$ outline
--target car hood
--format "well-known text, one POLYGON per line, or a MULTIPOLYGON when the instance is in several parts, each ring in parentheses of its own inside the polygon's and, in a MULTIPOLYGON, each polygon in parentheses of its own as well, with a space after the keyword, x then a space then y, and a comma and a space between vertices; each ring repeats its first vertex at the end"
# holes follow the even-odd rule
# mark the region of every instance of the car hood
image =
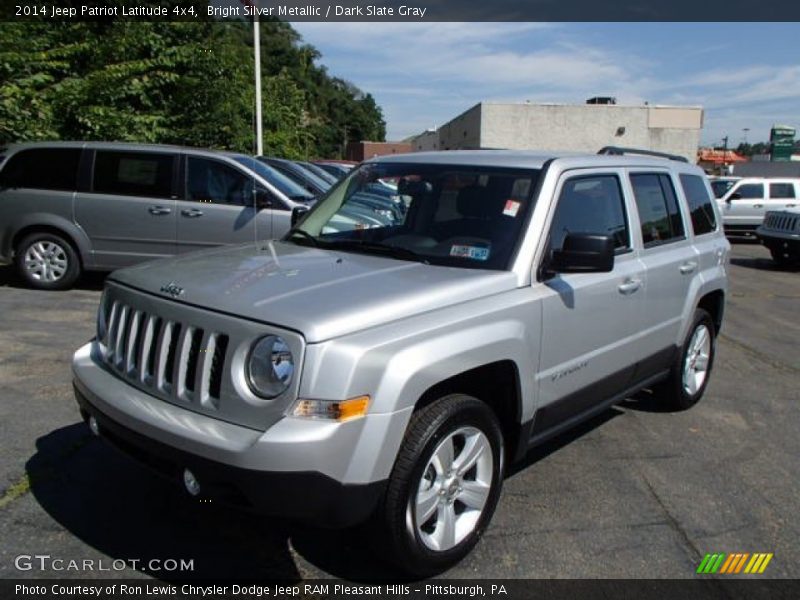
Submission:
POLYGON ((109 279, 138 289, 188 304, 204 307, 298 331, 312 344, 411 316, 513 289, 517 279, 511 272, 479 270, 429 265, 378 256, 305 247, 286 242, 261 242, 257 244, 221 247, 142 264, 114 272, 109 279))

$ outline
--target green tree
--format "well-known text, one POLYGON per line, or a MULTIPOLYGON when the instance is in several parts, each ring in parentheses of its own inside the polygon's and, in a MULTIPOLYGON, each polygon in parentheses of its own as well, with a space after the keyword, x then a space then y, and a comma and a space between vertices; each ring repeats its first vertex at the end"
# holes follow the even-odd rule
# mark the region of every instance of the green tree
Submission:
MULTIPOLYGON (((108 140, 182 144, 254 153, 253 29, 248 22, 222 22, 199 18, 190 22, 141 22, 131 21, 59 23, 0 23, 0 142, 53 139, 108 140)), ((316 49, 304 43, 290 25, 277 21, 262 22, 262 67, 265 152, 291 158, 340 155, 343 139, 384 139, 386 125, 374 98, 349 83, 329 76, 316 49)))

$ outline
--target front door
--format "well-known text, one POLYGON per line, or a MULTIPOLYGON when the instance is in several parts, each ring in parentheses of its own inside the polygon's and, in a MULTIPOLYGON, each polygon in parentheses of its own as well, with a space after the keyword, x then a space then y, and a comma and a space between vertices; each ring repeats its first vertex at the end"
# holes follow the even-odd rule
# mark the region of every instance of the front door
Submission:
POLYGON ((274 204, 280 201, 270 192, 260 187, 252 176, 232 165, 217 159, 188 155, 186 162, 186 193, 184 199, 178 200, 178 251, 183 252, 226 244, 244 243, 273 237, 274 232, 284 233, 288 229, 289 211, 274 210, 274 204), (272 203, 273 207, 256 208, 257 193, 265 203, 272 203))
POLYGON ((723 214, 725 228, 731 232, 754 230, 764 219, 766 198, 765 187, 763 183, 741 183, 734 186, 729 192, 721 206, 723 214))
POLYGON ((566 172, 559 186, 558 199, 550 228, 545 257, 562 246, 567 233, 589 233, 614 236, 616 244, 615 264, 612 273, 583 273, 559 274, 543 282, 547 289, 543 302, 542 346, 538 378, 539 404, 534 423, 534 437, 589 410, 623 390, 631 383, 637 359, 637 335, 641 329, 646 281, 644 268, 634 248, 621 182, 621 173, 617 171, 566 172))

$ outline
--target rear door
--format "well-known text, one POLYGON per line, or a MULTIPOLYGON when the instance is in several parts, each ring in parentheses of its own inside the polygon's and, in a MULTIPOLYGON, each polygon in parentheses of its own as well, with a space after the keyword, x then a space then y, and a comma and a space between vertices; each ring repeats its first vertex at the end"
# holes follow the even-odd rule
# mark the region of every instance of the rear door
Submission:
POLYGON ((788 181, 773 181, 769 182, 769 198, 767 204, 766 210, 783 210, 787 208, 793 208, 797 206, 797 189, 798 185, 789 179, 788 181))
POLYGON ((91 240, 95 267, 112 269, 174 254, 176 250, 175 180, 178 155, 170 152, 97 149, 94 157, 91 186, 88 191, 78 191, 75 202, 75 219, 91 240))
POLYGON ((558 199, 551 222, 545 256, 562 246, 566 233, 591 233, 614 236, 616 243, 616 254, 613 272, 559 274, 544 281, 546 291, 543 300, 542 345, 538 383, 540 405, 534 424, 535 436, 588 410, 625 389, 631 382, 638 356, 638 335, 642 327, 645 293, 645 270, 635 249, 622 185, 623 171, 569 171, 563 175, 556 194, 558 199))
POLYGON ((668 170, 646 169, 628 171, 628 181, 636 208, 637 233, 641 244, 640 259, 647 271, 647 288, 645 294, 644 326, 641 331, 640 352, 640 364, 635 378, 642 380, 668 368, 672 361, 677 340, 680 334, 684 309, 692 280, 700 271, 699 259, 688 232, 677 194, 677 184, 668 170))
POLYGON ((185 193, 178 203, 178 224, 177 229, 178 251, 183 252, 226 244, 233 244, 271 238, 274 231, 285 232, 289 217, 289 210, 275 210, 283 207, 281 200, 257 181, 253 175, 233 164, 211 157, 186 154, 185 159, 185 193), (256 204, 257 197, 271 206, 257 209, 256 204), (281 223, 275 224, 277 218, 281 223))

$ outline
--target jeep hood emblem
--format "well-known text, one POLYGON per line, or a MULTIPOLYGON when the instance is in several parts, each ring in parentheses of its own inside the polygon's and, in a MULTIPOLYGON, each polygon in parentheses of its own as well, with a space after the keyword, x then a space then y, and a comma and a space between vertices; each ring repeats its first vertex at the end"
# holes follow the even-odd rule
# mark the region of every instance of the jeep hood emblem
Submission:
POLYGON ((160 288, 160 291, 174 298, 178 298, 184 294, 184 289, 176 284, 175 282, 170 282, 160 288))

